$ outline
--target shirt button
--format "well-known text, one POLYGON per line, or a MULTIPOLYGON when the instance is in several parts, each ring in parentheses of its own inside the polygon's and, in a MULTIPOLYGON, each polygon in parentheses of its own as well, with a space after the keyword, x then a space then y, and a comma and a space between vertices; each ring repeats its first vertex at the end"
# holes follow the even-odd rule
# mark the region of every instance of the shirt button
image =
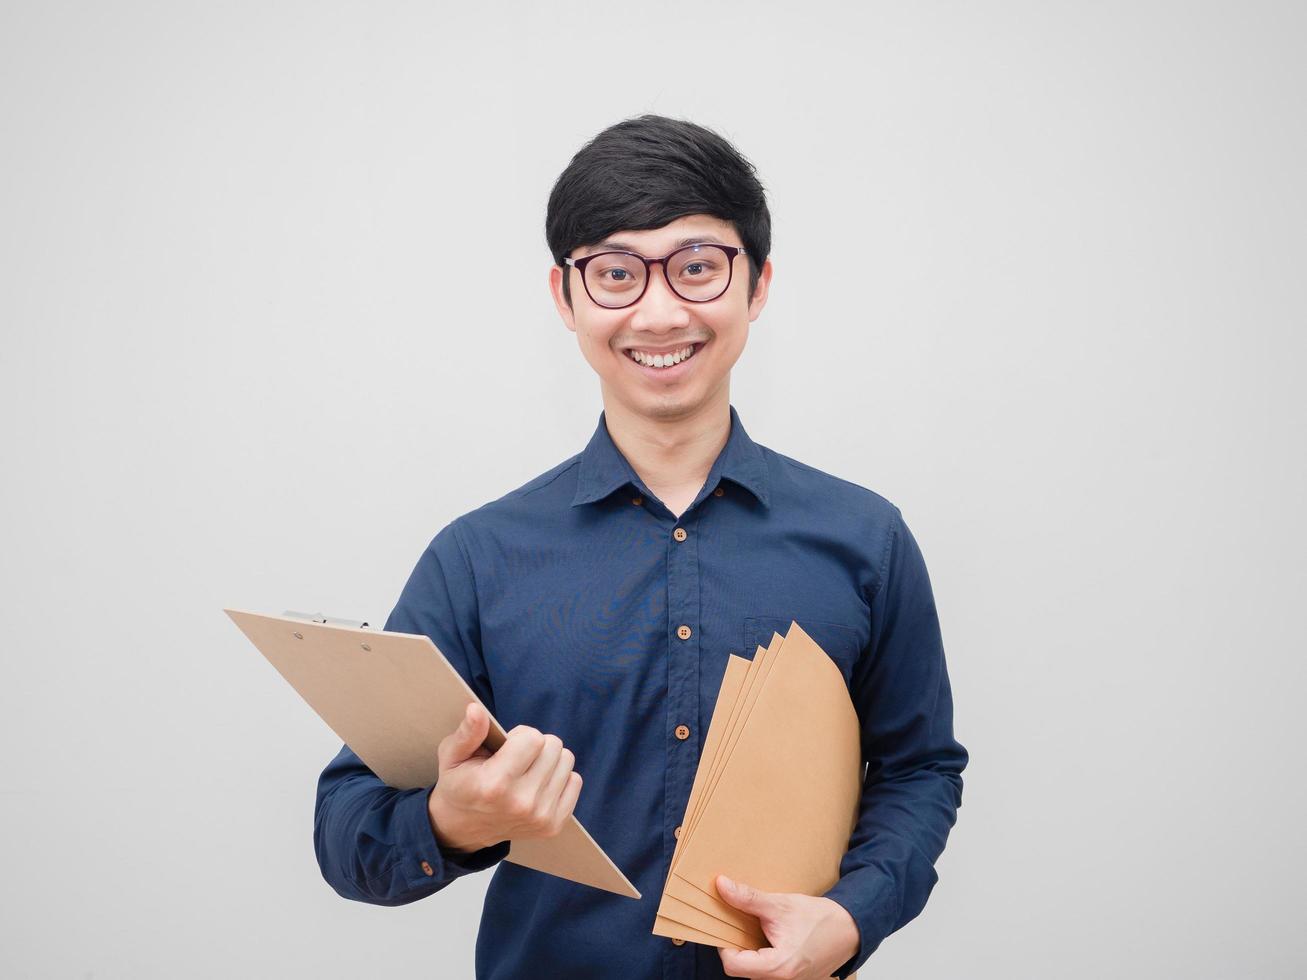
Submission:
POLYGON ((684 741, 690 736, 690 729, 684 725, 678 725, 674 732, 677 739, 684 741))
POLYGON ((713 490, 714 496, 720 497, 724 495, 725 491, 723 487, 719 486, 713 490))
POLYGON ((691 628, 687 625, 680 625, 677 630, 677 636, 683 640, 688 640, 692 634, 691 628))
POLYGON ((686 940, 679 938, 672 938, 672 943, 677 946, 681 946, 685 944, 686 940))
POLYGON ((682 826, 678 825, 674 830, 674 838, 679 839, 681 835, 682 830, 682 826))
POLYGON ((433 876, 434 872, 433 868, 429 862, 423 859, 420 866, 425 875, 429 876, 433 876))
POLYGON ((642 505, 643 501, 642 496, 636 495, 631 501, 632 504, 638 506, 642 505))
POLYGON ((684 528, 678 526, 673 533, 675 540, 679 542, 685 541, 688 535, 684 528))

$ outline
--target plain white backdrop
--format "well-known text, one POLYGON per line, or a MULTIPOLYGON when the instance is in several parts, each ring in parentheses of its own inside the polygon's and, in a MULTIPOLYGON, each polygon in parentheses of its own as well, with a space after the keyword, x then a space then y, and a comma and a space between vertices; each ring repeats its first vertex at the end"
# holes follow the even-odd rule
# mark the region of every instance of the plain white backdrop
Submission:
POLYGON ((5 597, 0 689, 0 973, 7 977, 469 977, 486 872, 406 908, 378 908, 339 899, 320 878, 310 843, 315 780, 340 743, 220 611, 225 606, 384 621, 424 546, 445 523, 583 449, 599 417, 599 385, 550 303, 543 224, 548 190, 573 153, 604 126, 648 110, 713 126, 757 165, 774 217, 773 293, 733 374, 732 400, 755 441, 880 492, 902 508, 931 569, 953 684, 958 736, 972 754, 959 815, 927 910, 874 954, 861 974, 870 978, 1298 977, 1307 973, 1302 701, 1307 404, 1304 398, 1307 128, 1303 6, 1291 3, 778 3, 7 3, 0 7, 0 588, 5 597))

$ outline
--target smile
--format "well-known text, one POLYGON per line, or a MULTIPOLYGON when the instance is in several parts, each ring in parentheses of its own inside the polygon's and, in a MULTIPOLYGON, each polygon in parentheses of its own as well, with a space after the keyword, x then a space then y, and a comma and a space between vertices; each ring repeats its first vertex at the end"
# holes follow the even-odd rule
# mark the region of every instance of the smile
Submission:
POLYGON ((698 351, 702 344, 692 344, 670 352, 655 354, 651 354, 633 349, 626 351, 629 358, 642 366, 658 371, 666 371, 689 360, 698 351))

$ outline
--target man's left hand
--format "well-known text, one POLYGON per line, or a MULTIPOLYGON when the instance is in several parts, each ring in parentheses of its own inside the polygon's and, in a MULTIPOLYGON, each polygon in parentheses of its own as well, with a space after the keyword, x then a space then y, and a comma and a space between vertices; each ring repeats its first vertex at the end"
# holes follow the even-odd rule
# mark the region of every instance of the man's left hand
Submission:
POLYGON ((755 951, 718 948, 724 971, 730 977, 746 977, 752 980, 826 980, 857 951, 860 940, 858 926, 845 908, 831 899, 795 893, 764 892, 718 874, 716 881, 718 893, 729 905, 758 917, 765 935, 771 946, 755 951))

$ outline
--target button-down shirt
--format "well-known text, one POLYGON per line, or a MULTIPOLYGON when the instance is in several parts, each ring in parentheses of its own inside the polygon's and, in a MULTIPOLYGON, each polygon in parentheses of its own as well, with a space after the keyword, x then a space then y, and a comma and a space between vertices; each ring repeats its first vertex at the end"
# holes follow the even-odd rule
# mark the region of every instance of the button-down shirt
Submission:
POLYGON ((732 405, 729 437, 693 502, 677 517, 647 487, 610 438, 604 412, 586 449, 520 487, 446 524, 421 555, 384 629, 429 636, 507 730, 523 723, 562 738, 585 782, 573 813, 642 894, 638 901, 505 862, 507 841, 467 854, 442 849, 428 820, 427 789, 395 790, 384 785, 346 745, 320 774, 313 839, 323 876, 343 897, 386 906, 414 902, 473 872, 498 864, 486 893, 475 953, 478 978, 564 977, 681 980, 725 977, 716 947, 671 941, 651 931, 729 655, 748 657, 796 620, 841 670, 858 714, 866 772, 856 827, 828 897, 846 908, 858 926, 861 946, 836 974, 845 978, 891 933, 920 913, 937 878, 934 866, 956 817, 968 753, 953 736, 951 695, 937 613, 923 556, 898 507, 871 490, 825 473, 751 441, 732 405))

